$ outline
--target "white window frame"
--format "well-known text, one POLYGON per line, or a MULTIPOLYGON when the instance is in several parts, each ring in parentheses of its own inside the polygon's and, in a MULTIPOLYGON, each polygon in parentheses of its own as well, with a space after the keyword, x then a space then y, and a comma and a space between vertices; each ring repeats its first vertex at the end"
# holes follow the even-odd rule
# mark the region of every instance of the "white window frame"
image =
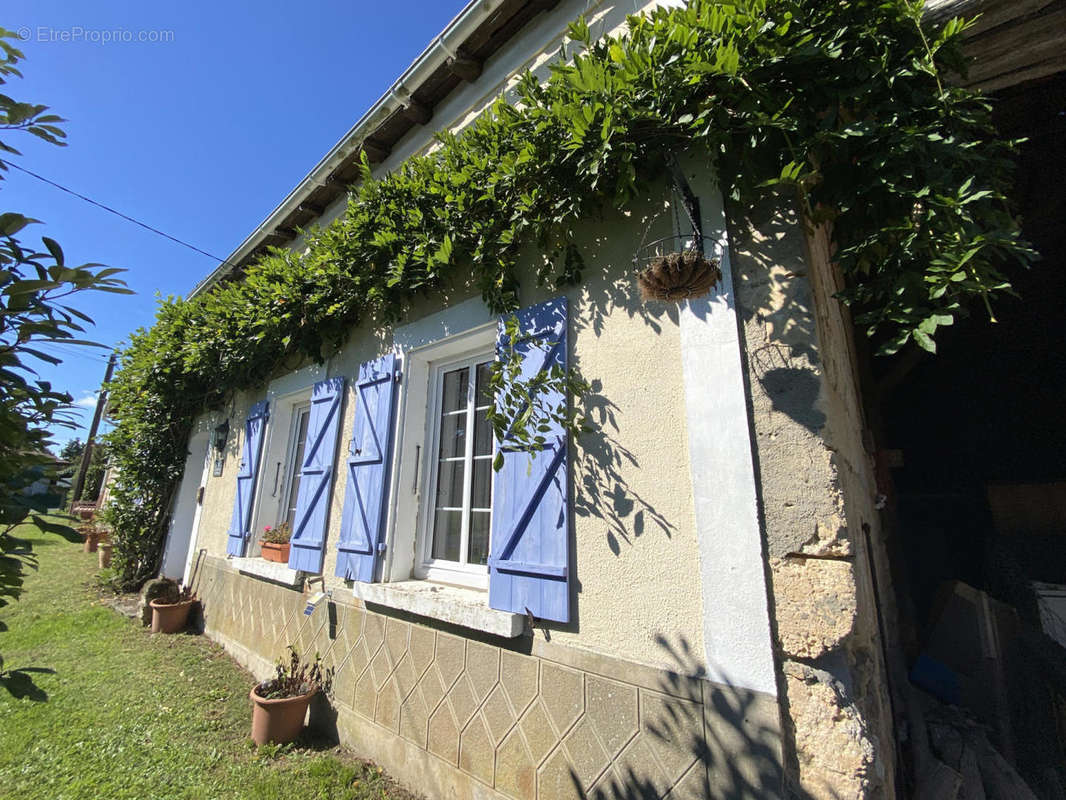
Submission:
MULTIPOLYGON (((308 424, 310 422, 311 399, 309 395, 306 400, 299 400, 291 404, 290 410, 289 435, 289 441, 284 461, 285 469, 283 483, 284 485, 278 506, 275 525, 280 525, 287 520, 293 481, 300 465, 296 464, 296 455, 299 445, 298 437, 299 433, 299 422, 304 411, 308 412, 308 424)), ((310 427, 306 433, 310 433, 310 427)))
POLYGON ((402 379, 394 430, 394 447, 389 496, 386 548, 381 580, 385 583, 410 581, 445 582, 472 588, 487 602, 487 572, 477 564, 483 575, 453 571, 428 575, 421 567, 424 537, 420 534, 425 526, 429 462, 436 463, 432 439, 433 421, 431 372, 434 366, 481 354, 491 357, 494 353, 497 328, 495 318, 478 297, 395 330, 394 340, 400 352, 402 379))
MULTIPOLYGON (((473 449, 476 438, 473 409, 476 405, 476 365, 495 358, 494 348, 481 346, 459 357, 429 361, 429 394, 422 480, 425 490, 422 494, 421 522, 416 547, 417 557, 414 573, 416 578, 484 589, 488 589, 488 570, 487 565, 436 559, 432 556, 440 443, 443 376, 447 372, 465 367, 470 369, 468 391, 475 392, 474 406, 467 405, 467 426, 463 462, 468 468, 464 469, 463 512, 470 511, 473 482, 473 449)), ((460 556, 468 551, 470 518, 464 514, 460 542, 460 556)))

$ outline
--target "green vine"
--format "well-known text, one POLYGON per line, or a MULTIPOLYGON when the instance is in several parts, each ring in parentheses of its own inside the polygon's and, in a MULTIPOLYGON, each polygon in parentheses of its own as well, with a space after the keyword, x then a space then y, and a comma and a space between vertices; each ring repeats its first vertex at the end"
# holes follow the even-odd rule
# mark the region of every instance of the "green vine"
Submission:
POLYGON ((813 0, 699 1, 629 19, 629 33, 594 41, 583 20, 569 30, 576 50, 552 65, 548 79, 522 76, 511 102, 500 100, 460 135, 441 134, 434 153, 412 158, 386 177, 372 179, 368 164, 340 219, 308 233, 306 252, 276 250, 240 277, 191 300, 172 298, 161 304, 154 327, 133 334, 112 389, 117 427, 110 439, 121 476, 111 511, 120 569, 127 583, 136 584, 155 571, 172 493, 184 465, 186 440, 194 418, 235 391, 256 386, 289 360, 321 359, 342 346, 354 327, 369 318, 382 325, 402 319, 414 299, 469 281, 496 313, 518 306, 518 258, 531 245, 546 255, 535 279, 560 288, 581 281, 582 259, 573 237, 576 223, 606 206, 624 207, 652 191, 669 155, 685 151, 713 166, 728 200, 741 211, 782 190, 793 191, 812 222, 830 222, 836 259, 847 283, 839 298, 850 305, 856 322, 889 354, 911 342, 932 351, 937 328, 966 314, 971 302, 1009 289, 1003 265, 1025 265, 1032 258, 1007 207, 1013 143, 999 140, 991 124, 989 101, 940 77, 963 69, 960 21, 931 31, 922 20, 922 0, 858 0, 829 3, 813 0))
MULTIPOLYGON (((493 362, 488 387, 494 401, 485 415, 497 443, 512 451, 524 452, 530 455, 543 451, 550 443, 549 438, 555 430, 572 437, 589 430, 587 421, 578 402, 592 390, 575 368, 565 369, 557 363, 528 375, 524 369, 525 354, 531 351, 545 351, 556 347, 560 343, 540 338, 525 338, 518 317, 512 314, 504 319, 497 360, 493 362)), ((498 446, 492 469, 499 471, 504 465, 504 448, 498 446)))

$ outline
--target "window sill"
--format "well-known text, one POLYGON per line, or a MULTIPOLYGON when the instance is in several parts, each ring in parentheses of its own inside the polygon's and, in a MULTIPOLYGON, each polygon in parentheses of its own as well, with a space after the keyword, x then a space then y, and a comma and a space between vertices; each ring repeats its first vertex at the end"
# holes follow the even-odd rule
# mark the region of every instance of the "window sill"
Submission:
POLYGON ((246 558, 234 558, 230 559, 231 564, 240 572, 262 578, 288 586, 296 586, 301 578, 301 572, 290 568, 284 563, 267 561, 261 558, 246 558))
POLYGON ((509 638, 521 636, 525 629, 525 616, 492 609, 487 606, 487 596, 485 592, 424 581, 403 581, 391 583, 370 583, 354 582, 353 594, 365 602, 407 611, 414 614, 509 638))

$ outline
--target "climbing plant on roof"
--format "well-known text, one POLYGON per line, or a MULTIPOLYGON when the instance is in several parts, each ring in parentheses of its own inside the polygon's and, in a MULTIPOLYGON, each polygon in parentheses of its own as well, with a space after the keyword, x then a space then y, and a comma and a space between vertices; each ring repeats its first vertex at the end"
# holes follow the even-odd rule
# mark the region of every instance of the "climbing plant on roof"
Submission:
POLYGON ((383 325, 402 318, 413 299, 465 280, 473 283, 493 311, 505 312, 518 306, 518 256, 532 246, 544 253, 536 280, 558 288, 581 281, 582 258, 573 236, 578 222, 606 206, 624 208, 653 189, 666 155, 686 151, 713 166, 734 213, 742 214, 770 195, 792 197, 809 220, 830 224, 835 258, 846 284, 838 297, 850 306, 857 324, 891 353, 912 343, 934 351, 937 330, 1010 290, 1003 269, 1033 259, 1007 206, 1014 143, 1000 139, 991 125, 989 100, 948 80, 965 68, 960 46, 967 23, 956 19, 936 29, 922 21, 922 0, 738 0, 728 3, 698 1, 630 18, 627 33, 595 40, 583 20, 572 25, 567 49, 546 75, 528 75, 460 134, 441 133, 434 152, 410 159, 393 172, 375 179, 367 164, 339 219, 308 234, 305 252, 274 250, 243 275, 192 299, 170 298, 161 304, 154 327, 133 334, 112 389, 117 425, 110 442, 122 478, 112 498, 119 569, 129 585, 154 572, 191 424, 196 415, 262 380, 287 359, 324 359, 367 319, 383 325))

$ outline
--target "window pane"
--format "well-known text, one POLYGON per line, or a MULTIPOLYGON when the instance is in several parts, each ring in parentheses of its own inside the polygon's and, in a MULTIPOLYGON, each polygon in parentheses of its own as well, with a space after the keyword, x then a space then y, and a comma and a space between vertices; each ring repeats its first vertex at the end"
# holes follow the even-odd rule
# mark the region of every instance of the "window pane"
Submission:
POLYGON ((476 386, 476 402, 478 407, 486 407, 492 404, 492 399, 490 381, 492 360, 477 365, 476 386))
POLYGON ((441 425, 439 458, 463 457, 465 453, 465 441, 467 422, 467 416, 465 412, 456 414, 446 414, 442 416, 441 425))
POLYGON ((492 429, 487 420, 486 415, 487 409, 480 409, 475 412, 475 419, 474 424, 475 430, 474 455, 492 455, 494 435, 492 429))
POLYGON ((436 511, 434 525, 432 558, 451 561, 459 561, 460 555, 462 517, 462 511, 436 511))
POLYGON ((491 512, 483 512, 471 511, 469 538, 469 563, 483 565, 487 564, 487 559, 489 546, 490 524, 491 512))
POLYGON ((437 508, 445 507, 462 508, 463 504, 463 483, 465 471, 465 465, 463 461, 439 461, 436 500, 437 508))
POLYGON ((492 462, 490 458, 476 459, 473 465, 473 481, 471 503, 472 508, 491 509, 491 486, 492 462))
POLYGON ((456 411, 467 407, 467 401, 469 374, 469 368, 465 367, 460 369, 451 371, 444 374, 442 395, 443 399, 442 412, 456 411))
POLYGON ((289 465, 289 469, 292 476, 285 520, 291 525, 295 523, 296 508, 301 480, 303 463, 310 413, 310 409, 303 409, 298 412, 297 429, 295 441, 296 445, 292 460, 289 465))

